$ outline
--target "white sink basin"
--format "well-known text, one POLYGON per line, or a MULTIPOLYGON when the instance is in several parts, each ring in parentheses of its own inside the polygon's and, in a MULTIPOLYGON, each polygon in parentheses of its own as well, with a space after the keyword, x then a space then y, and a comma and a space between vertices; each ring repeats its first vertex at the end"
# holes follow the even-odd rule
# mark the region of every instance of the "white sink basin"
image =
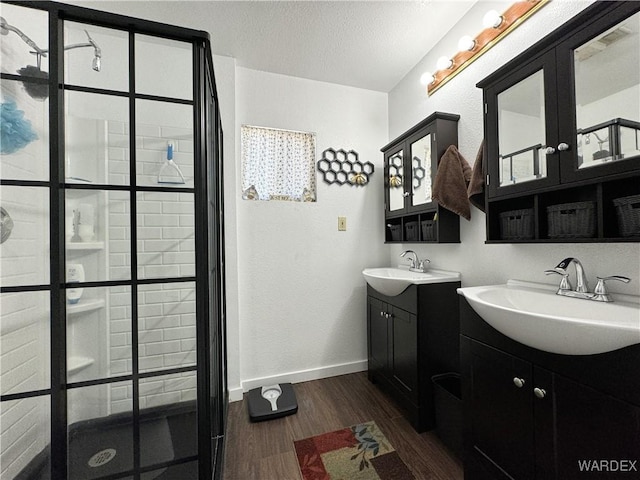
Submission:
POLYGON ((603 353, 640 343, 640 297, 614 294, 615 302, 606 303, 555 295, 555 288, 550 289, 543 285, 510 280, 506 285, 498 285, 460 288, 456 291, 466 298, 474 311, 490 325, 505 335, 525 345, 547 352, 570 355, 586 355, 603 353))
POLYGON ((362 273, 367 283, 376 290, 381 293, 388 296, 395 296, 401 293, 411 284, 419 284, 440 283, 456 281, 460 281, 460 273, 440 270, 430 270, 425 273, 416 272, 412 272, 404 268, 367 268, 362 273))

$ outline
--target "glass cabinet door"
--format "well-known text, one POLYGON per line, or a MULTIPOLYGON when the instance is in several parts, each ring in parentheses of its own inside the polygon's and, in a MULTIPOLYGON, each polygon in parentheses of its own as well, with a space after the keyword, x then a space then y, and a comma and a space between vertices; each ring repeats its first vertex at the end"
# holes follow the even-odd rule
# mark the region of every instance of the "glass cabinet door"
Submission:
POLYGON ((420 137, 414 141, 410 140, 411 190, 410 201, 410 207, 418 207, 432 202, 432 148, 434 136, 429 133, 420 137))
POLYGON ((568 114, 560 123, 560 138, 569 148, 561 159, 561 173, 563 182, 634 170, 640 167, 640 12, 623 19, 625 13, 621 13, 611 18, 610 28, 604 29, 587 28, 558 47, 558 73, 560 93, 566 90, 568 94, 559 97, 573 100, 573 107, 569 105, 559 112, 568 114))
POLYGON ((487 96, 488 133, 488 152, 490 161, 489 196, 496 196, 501 194, 518 192, 554 184, 560 179, 556 159, 558 150, 557 146, 557 129, 555 71, 555 55, 551 52, 510 75, 490 90, 487 96))
POLYGON ((386 203, 388 212, 400 212, 405 210, 405 199, 408 195, 405 184, 404 165, 404 151, 401 149, 385 155, 385 173, 386 203))

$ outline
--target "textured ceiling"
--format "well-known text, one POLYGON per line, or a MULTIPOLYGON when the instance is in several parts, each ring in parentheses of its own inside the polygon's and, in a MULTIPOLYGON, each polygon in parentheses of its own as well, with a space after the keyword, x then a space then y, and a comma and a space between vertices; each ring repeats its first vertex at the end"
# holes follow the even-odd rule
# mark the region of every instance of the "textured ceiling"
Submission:
POLYGON ((211 37, 214 54, 236 57, 237 65, 254 69, 385 92, 390 91, 422 58, 443 35, 475 4, 477 0, 367 1, 89 1, 68 2, 88 7, 208 31, 211 37))

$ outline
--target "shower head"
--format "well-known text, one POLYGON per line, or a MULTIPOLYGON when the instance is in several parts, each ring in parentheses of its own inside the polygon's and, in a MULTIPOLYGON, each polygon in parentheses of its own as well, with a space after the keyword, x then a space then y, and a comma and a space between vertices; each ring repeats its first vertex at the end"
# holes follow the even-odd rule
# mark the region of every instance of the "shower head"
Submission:
POLYGON ((7 23, 4 17, 0 17, 0 35, 8 35, 9 31, 7 27, 7 23))
POLYGON ((97 44, 91 37, 85 28, 85 33, 87 36, 90 47, 91 45, 94 49, 94 57, 92 61, 92 69, 97 72, 100 72, 101 68, 101 49, 97 44))

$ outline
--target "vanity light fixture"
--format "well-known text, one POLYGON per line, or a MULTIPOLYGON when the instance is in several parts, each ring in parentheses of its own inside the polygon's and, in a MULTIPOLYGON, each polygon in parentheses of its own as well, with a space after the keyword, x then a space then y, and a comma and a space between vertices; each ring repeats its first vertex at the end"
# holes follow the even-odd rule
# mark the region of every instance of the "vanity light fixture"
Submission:
POLYGON ((487 12, 483 18, 484 29, 474 38, 467 36, 462 37, 458 43, 458 52, 452 57, 443 56, 438 59, 436 66, 438 70, 433 74, 425 72, 420 79, 421 83, 427 86, 427 92, 429 96, 454 77, 514 29, 546 4, 550 0, 526 0, 513 3, 508 9, 501 14, 494 10, 487 12))

